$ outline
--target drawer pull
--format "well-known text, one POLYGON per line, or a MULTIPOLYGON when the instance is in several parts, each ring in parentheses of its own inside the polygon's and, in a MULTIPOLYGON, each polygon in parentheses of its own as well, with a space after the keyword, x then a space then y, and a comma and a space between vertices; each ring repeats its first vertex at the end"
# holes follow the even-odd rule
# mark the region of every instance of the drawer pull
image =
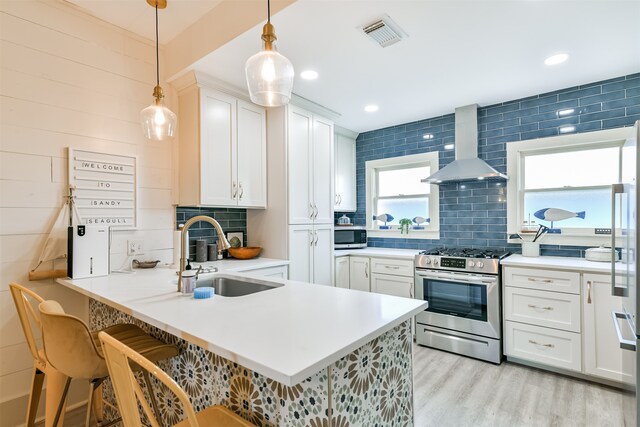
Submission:
POLYGON ((587 287, 588 291, 587 298, 587 303, 590 304, 592 303, 591 295, 592 283, 591 281, 587 281, 587 287))
POLYGON ((537 279, 529 277, 528 280, 528 281, 535 282, 549 283, 553 283, 553 280, 549 279, 537 279))
POLYGON ((550 306, 548 306, 540 307, 532 304, 528 304, 528 307, 533 309, 536 310, 541 310, 545 311, 549 310, 550 311, 554 310, 554 308, 550 306))
POLYGON ((545 344, 539 343, 533 340, 529 340, 529 343, 539 346, 545 347, 548 348, 554 348, 555 346, 556 345, 550 344, 545 344))
POLYGON ((395 266, 385 265, 386 270, 387 269, 391 269, 398 270, 399 268, 399 266, 395 266))

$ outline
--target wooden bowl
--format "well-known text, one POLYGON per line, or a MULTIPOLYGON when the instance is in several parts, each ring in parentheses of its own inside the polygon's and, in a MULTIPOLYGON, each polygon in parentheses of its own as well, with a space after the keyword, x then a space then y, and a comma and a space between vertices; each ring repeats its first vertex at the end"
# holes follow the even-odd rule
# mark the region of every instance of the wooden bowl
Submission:
POLYGON ((261 253, 262 249, 261 247, 240 247, 236 248, 229 248, 228 251, 230 256, 237 259, 251 259, 257 257, 261 253))

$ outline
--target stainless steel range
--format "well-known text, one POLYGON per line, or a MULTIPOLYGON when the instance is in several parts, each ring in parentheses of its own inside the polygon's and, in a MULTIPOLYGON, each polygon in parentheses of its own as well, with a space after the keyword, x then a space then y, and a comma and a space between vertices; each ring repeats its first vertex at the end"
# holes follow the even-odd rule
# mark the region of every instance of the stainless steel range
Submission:
POLYGON ((424 251, 415 256, 415 297, 428 302, 428 308, 416 316, 416 340, 419 344, 465 355, 499 364, 502 359, 500 270, 499 261, 510 254, 505 252, 477 249, 442 248, 424 251))

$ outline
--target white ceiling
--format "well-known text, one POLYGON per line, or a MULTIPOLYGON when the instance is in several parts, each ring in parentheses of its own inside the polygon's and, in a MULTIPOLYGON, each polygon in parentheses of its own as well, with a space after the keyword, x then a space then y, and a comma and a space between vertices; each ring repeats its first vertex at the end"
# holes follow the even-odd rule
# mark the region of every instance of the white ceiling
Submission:
MULTIPOLYGON (((155 9, 147 4, 146 0, 67 0, 83 9, 94 16, 146 38, 155 40, 155 9)), ((206 13, 218 5, 221 0, 167 0, 167 8, 158 10, 159 30, 159 38, 160 44, 166 44, 206 13)))
MULTIPOLYGON (((336 123, 346 128, 360 132, 450 113, 455 107, 472 103, 487 105, 628 74, 640 72, 640 2, 636 0, 549 1, 539 0, 466 1, 452 0, 396 0, 376 1, 354 0, 299 0, 272 18, 279 41, 279 51, 291 60, 297 73, 306 69, 315 69, 321 76, 315 81, 309 82, 296 77, 293 92, 342 114, 336 123), (387 48, 380 48, 356 29, 386 13, 410 36, 406 40, 387 48), (551 68, 542 64, 545 57, 558 52, 567 52, 571 58, 565 63, 551 68), (364 113, 363 106, 370 103, 378 104, 381 108, 375 113, 364 113)), ((247 58, 260 49, 261 24, 199 61, 195 68, 239 87, 245 87, 244 64, 247 58)), ((91 0, 73 0, 81 3, 91 0)))

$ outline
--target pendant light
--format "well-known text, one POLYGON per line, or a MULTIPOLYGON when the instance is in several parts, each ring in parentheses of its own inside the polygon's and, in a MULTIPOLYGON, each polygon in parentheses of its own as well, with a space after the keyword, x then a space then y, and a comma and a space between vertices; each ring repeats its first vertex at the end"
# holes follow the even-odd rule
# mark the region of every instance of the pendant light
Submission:
POLYGON ((167 5, 167 0, 146 0, 149 5, 155 8, 156 52, 156 85, 153 92, 154 100, 153 104, 141 111, 140 117, 144 136, 149 139, 158 141, 173 137, 176 125, 176 115, 168 108, 164 106, 163 98, 164 98, 163 90, 159 83, 159 59, 158 36, 158 9, 165 9, 167 5))
POLYGON ((255 103, 267 107, 273 107, 285 105, 290 101, 294 75, 294 70, 290 61, 276 50, 275 43, 277 39, 274 28, 270 21, 270 0, 268 0, 268 19, 263 28, 262 38, 263 42, 263 50, 252 56, 247 61, 245 67, 246 78, 251 100, 255 103))

